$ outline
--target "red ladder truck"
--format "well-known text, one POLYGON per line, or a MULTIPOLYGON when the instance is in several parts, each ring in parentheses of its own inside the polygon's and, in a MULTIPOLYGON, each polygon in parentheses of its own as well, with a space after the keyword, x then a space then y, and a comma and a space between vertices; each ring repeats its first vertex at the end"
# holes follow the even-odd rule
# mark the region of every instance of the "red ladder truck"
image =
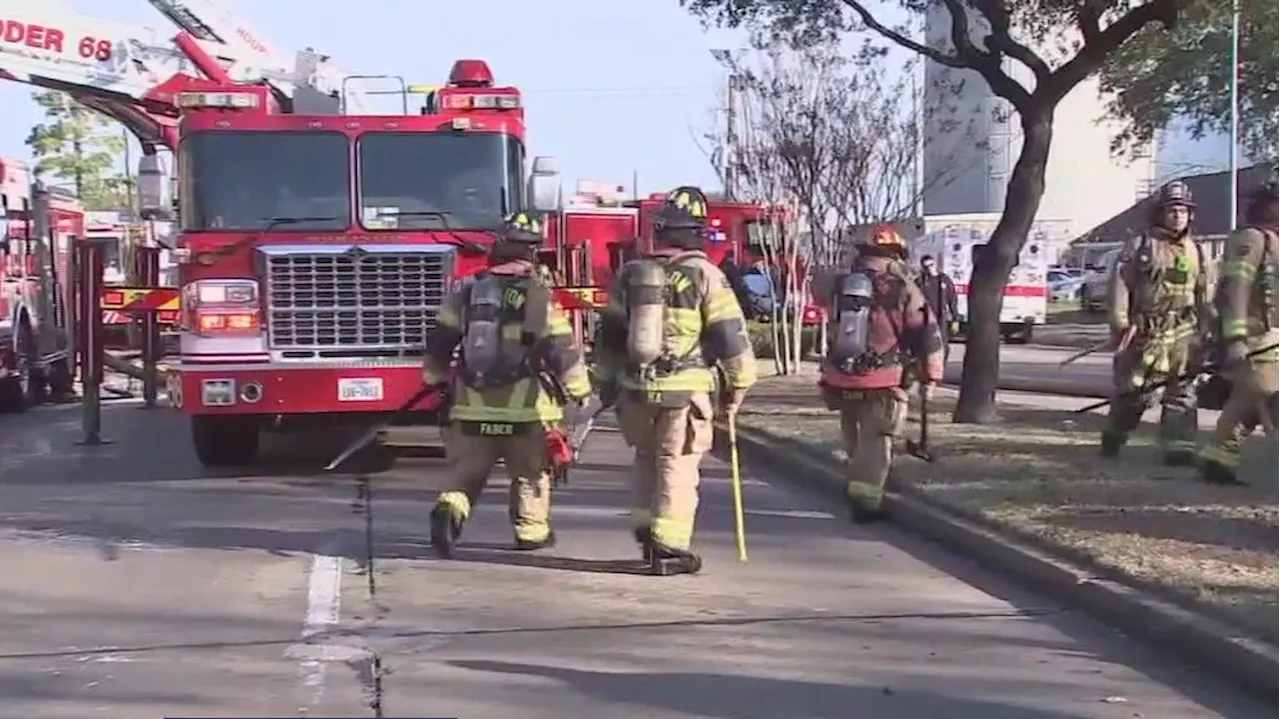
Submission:
MULTIPOLYGON (((479 59, 456 61, 446 84, 430 93, 419 113, 390 116, 306 115, 283 112, 266 87, 243 87, 186 95, 179 156, 181 217, 179 262, 184 296, 180 363, 169 376, 170 399, 191 417, 196 452, 206 464, 243 464, 253 460, 263 423, 277 428, 311 420, 374 415, 395 410, 420 387, 422 344, 445 295, 461 278, 483 268, 494 230, 508 212, 546 208, 555 197, 555 179, 538 160, 526 189, 523 109, 517 88, 496 86, 488 65, 479 59)), ((438 410, 441 398, 432 396, 413 409, 429 413, 438 410)))
MULTIPOLYGON (((181 291, 180 354, 166 377, 171 403, 190 417, 196 455, 209 466, 253 463, 262 427, 284 428, 309 419, 358 416, 367 421, 400 405, 419 386, 422 337, 430 326, 444 292, 483 265, 492 234, 506 212, 551 205, 557 180, 538 159, 526 188, 523 112, 518 89, 495 86, 488 65, 478 60, 457 61, 446 85, 431 93, 417 114, 410 114, 407 86, 402 113, 388 116, 356 116, 352 78, 334 75, 315 53, 303 53, 291 72, 224 40, 230 31, 176 9, 177 3, 162 3, 185 29, 168 43, 151 31, 77 15, 62 7, 31 9, 17 0, 0 0, 0 17, 21 27, 0 37, 16 37, 24 55, 0 55, 6 78, 61 90, 125 123, 138 135, 151 162, 139 174, 146 207, 160 212, 165 184, 153 153, 161 146, 177 149, 179 225, 175 254, 181 291)), ((435 411, 441 398, 429 397, 417 409, 435 411)))

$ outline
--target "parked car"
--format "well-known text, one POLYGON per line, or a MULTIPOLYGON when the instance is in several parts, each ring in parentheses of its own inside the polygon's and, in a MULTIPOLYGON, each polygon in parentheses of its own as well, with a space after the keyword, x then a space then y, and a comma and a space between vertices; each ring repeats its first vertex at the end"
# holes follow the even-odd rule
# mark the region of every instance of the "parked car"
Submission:
POLYGON ((1107 293, 1111 276, 1115 269, 1115 265, 1120 253, 1119 248, 1109 251, 1100 257, 1093 271, 1084 278, 1078 290, 1078 296, 1082 311, 1089 313, 1096 313, 1106 311, 1107 293))
POLYGON ((1078 299, 1081 286, 1084 280, 1083 273, 1077 275, 1061 269, 1050 269, 1047 273, 1047 279, 1050 302, 1057 303, 1069 302, 1078 299))

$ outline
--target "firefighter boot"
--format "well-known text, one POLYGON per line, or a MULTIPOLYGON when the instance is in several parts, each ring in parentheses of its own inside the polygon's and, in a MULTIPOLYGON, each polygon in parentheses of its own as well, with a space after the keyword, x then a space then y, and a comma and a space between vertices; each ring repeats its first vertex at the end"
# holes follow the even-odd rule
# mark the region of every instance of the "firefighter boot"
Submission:
POLYGON ((431 540, 437 555, 442 559, 451 559, 463 526, 463 519, 458 516, 457 512, 447 505, 437 504, 431 512, 431 540))
POLYGON ((700 556, 688 550, 681 550, 667 547, 653 540, 650 535, 645 552, 648 561, 651 574, 658 576, 670 576, 682 574, 697 574, 703 566, 700 556))
POLYGON ((652 552, 653 541, 652 536, 652 530, 648 527, 635 527, 633 530, 633 536, 641 550, 643 561, 650 566, 653 563, 652 552))
POLYGON ((1195 452, 1191 450, 1180 449, 1166 450, 1162 455, 1162 461, 1164 465, 1171 467, 1194 467, 1197 463, 1197 456, 1195 452))
POLYGON ((521 551, 534 551, 547 548, 553 548, 556 544, 556 536, 554 531, 550 531, 546 537, 542 540, 538 541, 522 539, 517 538, 514 545, 514 549, 521 551))
POLYGON ((1203 482, 1216 485, 1244 485, 1238 478, 1234 469, 1223 464, 1212 460, 1202 460, 1200 467, 1200 477, 1203 482))
POLYGON ((870 507, 864 503, 851 498, 847 500, 850 520, 854 524, 868 524, 880 521, 886 517, 883 509, 870 507))
POLYGON ((1125 436, 1110 432, 1103 432, 1101 439, 1101 445, 1100 450, 1103 457, 1109 459, 1115 459, 1119 457, 1126 440, 1125 436))

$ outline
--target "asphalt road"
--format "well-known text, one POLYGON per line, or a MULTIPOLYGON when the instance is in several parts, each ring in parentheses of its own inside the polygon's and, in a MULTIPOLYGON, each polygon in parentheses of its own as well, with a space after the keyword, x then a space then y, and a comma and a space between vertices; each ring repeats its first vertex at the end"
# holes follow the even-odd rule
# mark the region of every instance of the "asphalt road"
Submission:
POLYGON ((586 717, 768 719, 772 717, 912 719, 941 715, 961 719, 1179 719, 1275 717, 1275 710, 1166 660, 1077 614, 1000 582, 975 566, 887 527, 854 528, 826 512, 820 500, 747 473, 750 564, 735 560, 728 471, 708 459, 698 541, 708 565, 702 576, 659 578, 634 574, 636 552, 626 527, 623 476, 630 462, 615 432, 594 433, 570 487, 558 493, 555 517, 562 545, 538 557, 511 553, 500 487, 491 490, 464 538, 469 546, 455 562, 435 561, 422 541, 433 486, 442 475, 442 460, 408 459, 372 475, 368 514, 352 475, 309 477, 341 440, 314 436, 282 447, 254 476, 203 472, 186 446, 186 422, 176 414, 115 405, 104 417, 110 447, 79 448, 76 408, 50 408, 0 421, 0 716, 63 719, 180 716, 446 716, 484 719, 586 717))
MULTIPOLYGON (((1001 345, 1000 372, 1001 383, 1012 389, 1050 393, 1085 394, 1092 396, 1105 396, 1110 392, 1112 356, 1110 352, 1098 352, 1081 358, 1061 368, 1059 364, 1081 350, 1041 345, 1001 345)), ((965 348, 963 344, 952 344, 946 378, 948 382, 959 382, 965 348)))

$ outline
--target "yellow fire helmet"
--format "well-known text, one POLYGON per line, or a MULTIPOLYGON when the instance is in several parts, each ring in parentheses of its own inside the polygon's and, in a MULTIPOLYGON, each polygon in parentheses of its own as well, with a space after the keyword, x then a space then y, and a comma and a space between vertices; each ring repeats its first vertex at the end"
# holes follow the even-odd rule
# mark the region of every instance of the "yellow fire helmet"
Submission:
POLYGON ((512 214, 505 218, 499 238, 503 241, 536 244, 541 244, 543 239, 538 222, 527 214, 522 212, 512 214))
POLYGON ((666 197, 662 208, 655 218, 655 230, 696 230, 705 228, 708 221, 708 201, 704 192, 699 188, 692 186, 681 186, 670 192, 666 197))

